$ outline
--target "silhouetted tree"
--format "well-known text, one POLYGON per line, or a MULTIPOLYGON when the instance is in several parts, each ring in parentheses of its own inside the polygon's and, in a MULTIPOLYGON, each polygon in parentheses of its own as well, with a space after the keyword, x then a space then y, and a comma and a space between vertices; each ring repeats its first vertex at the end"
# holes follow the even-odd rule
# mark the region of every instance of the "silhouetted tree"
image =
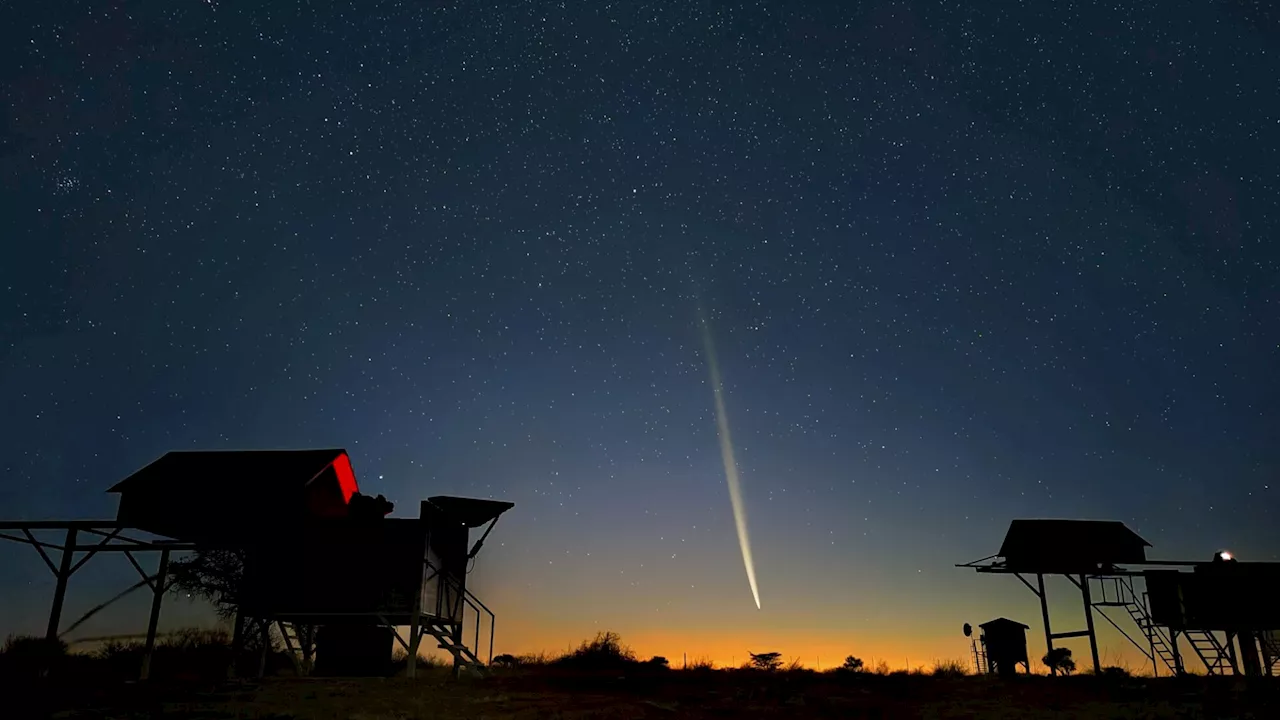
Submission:
POLYGON ((635 653, 624 644, 618 634, 610 631, 605 631, 597 634, 593 640, 584 642, 576 649, 554 662, 561 666, 595 670, 614 669, 624 667, 636 662, 635 653))
POLYGON ((669 663, 668 659, 662 656, 652 656, 647 662, 648 666, 664 669, 669 669, 669 663))
POLYGON ((781 658, 781 652, 752 653, 748 652, 750 658, 749 665, 757 670, 773 671, 779 669, 782 663, 781 658))
POLYGON ((1070 675, 1076 668, 1070 648, 1061 647, 1050 650, 1042 659, 1042 662, 1053 671, 1066 675, 1070 675))
POLYGON ((864 664, 863 660, 852 655, 846 657, 846 659, 840 669, 851 672, 861 672, 864 668, 864 664))
POLYGON ((238 608, 240 587, 243 578, 244 556, 243 551, 231 549, 204 549, 194 551, 191 555, 174 561, 169 568, 171 589, 176 594, 184 594, 201 598, 211 603, 219 616, 225 619, 235 617, 238 608))
POLYGON ((499 667, 515 667, 520 664, 520 660, 516 657, 510 654, 501 654, 493 658, 492 665, 499 667))

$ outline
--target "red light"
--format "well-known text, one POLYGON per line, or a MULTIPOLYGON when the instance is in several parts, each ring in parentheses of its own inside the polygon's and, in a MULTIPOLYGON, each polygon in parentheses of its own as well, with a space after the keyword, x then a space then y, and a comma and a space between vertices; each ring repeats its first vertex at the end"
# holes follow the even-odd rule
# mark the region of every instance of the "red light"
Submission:
POLYGON ((358 486, 350 461, 349 457, 346 453, 342 453, 334 460, 332 464, 340 486, 343 496, 343 503, 349 503, 351 496, 358 491, 358 486))

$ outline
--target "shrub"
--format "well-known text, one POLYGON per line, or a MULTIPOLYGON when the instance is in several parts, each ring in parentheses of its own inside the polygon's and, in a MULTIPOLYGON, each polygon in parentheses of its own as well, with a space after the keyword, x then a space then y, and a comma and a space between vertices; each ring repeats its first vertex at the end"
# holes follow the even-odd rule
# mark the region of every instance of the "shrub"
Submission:
POLYGON ((1117 666, 1108 666, 1102 668, 1100 672, 1098 673, 1099 677, 1115 679, 1131 678, 1131 673, 1128 668, 1117 666))
POLYGON ((776 671, 782 666, 781 653, 777 652, 754 653, 748 652, 750 659, 746 665, 752 669, 768 671, 776 671))
POLYGON ((31 636, 9 635, 0 651, 0 673, 9 677, 35 678, 47 673, 56 673, 66 665, 69 657, 67 644, 59 639, 51 640, 43 637, 31 636))
POLYGON ((849 672, 862 672, 864 669, 864 664, 863 660, 852 655, 850 655, 845 658, 844 662, 840 667, 841 670, 849 672))
POLYGON ((520 658, 510 654, 501 654, 493 658, 492 665, 496 667, 504 667, 511 668, 519 666, 521 663, 520 658))
POLYGON ((713 661, 708 658, 702 657, 695 660, 687 665, 688 670, 705 672, 715 670, 715 665, 713 661))
POLYGON ((587 670, 614 670, 636 663, 634 652, 622 643, 620 636, 616 633, 606 631, 598 633, 593 640, 584 642, 576 649, 555 661, 555 665, 587 670))
POLYGON ((947 678, 962 677, 968 675, 968 666, 962 661, 953 659, 937 661, 934 666, 931 673, 935 677, 942 677, 947 678))
POLYGON ((1053 670, 1064 675, 1070 675, 1076 668, 1070 648, 1061 647, 1050 650, 1042 659, 1042 663, 1053 670))
POLYGON ((654 656, 647 661, 646 664, 654 668, 669 669, 669 663, 668 659, 662 656, 654 656))
POLYGON ((516 663, 521 666, 545 666, 551 664, 552 661, 544 651, 537 653, 532 653, 516 656, 516 663))

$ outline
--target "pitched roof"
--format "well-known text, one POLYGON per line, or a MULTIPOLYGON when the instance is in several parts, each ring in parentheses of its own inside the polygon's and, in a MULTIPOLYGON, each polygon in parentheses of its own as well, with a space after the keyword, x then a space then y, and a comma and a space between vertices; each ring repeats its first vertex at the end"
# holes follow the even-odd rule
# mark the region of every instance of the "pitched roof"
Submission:
POLYGON ((1038 554, 1050 548, 1059 548, 1065 544, 1073 549, 1073 553, 1107 555, 1110 550, 1152 546, 1149 542, 1139 536, 1121 522, 1113 521, 1059 519, 1015 519, 1011 523, 998 554, 1001 557, 1038 554))
POLYGON ((270 450, 171 451, 109 488, 113 493, 162 491, 169 493, 179 489, 187 494, 197 495, 202 491, 225 491, 227 482, 253 481, 245 486, 231 489, 257 494, 278 489, 295 490, 302 488, 346 452, 339 448, 326 449, 270 450))
POLYGON ((993 627, 1006 627, 1015 626, 1024 629, 1029 629, 1028 625, 1002 617, 1000 617, 979 625, 979 627, 985 629, 993 627))

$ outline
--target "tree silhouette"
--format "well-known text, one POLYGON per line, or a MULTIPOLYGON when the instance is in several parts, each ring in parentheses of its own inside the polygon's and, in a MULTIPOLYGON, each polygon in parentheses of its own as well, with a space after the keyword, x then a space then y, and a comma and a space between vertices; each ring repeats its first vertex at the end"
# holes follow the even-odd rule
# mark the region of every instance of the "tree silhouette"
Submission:
POLYGON ((748 652, 750 659, 749 665, 757 670, 773 671, 782 666, 781 653, 777 652, 755 653, 748 652))
POLYGON ((493 658, 492 663, 494 666, 501 667, 516 667, 520 665, 520 662, 518 658, 510 654, 501 654, 493 658))
POLYGON ((239 592, 243 577, 244 551, 233 549, 198 549, 188 556, 174 561, 170 566, 169 573, 172 591, 176 594, 185 594, 208 600, 222 619, 229 619, 235 616, 239 605, 239 592))
POLYGON ((1076 668, 1070 648, 1061 647, 1050 650, 1041 660, 1052 671, 1061 673, 1069 676, 1076 668))
POLYGON ((863 660, 852 655, 846 657, 840 669, 851 672, 861 672, 864 668, 864 664, 863 660))

